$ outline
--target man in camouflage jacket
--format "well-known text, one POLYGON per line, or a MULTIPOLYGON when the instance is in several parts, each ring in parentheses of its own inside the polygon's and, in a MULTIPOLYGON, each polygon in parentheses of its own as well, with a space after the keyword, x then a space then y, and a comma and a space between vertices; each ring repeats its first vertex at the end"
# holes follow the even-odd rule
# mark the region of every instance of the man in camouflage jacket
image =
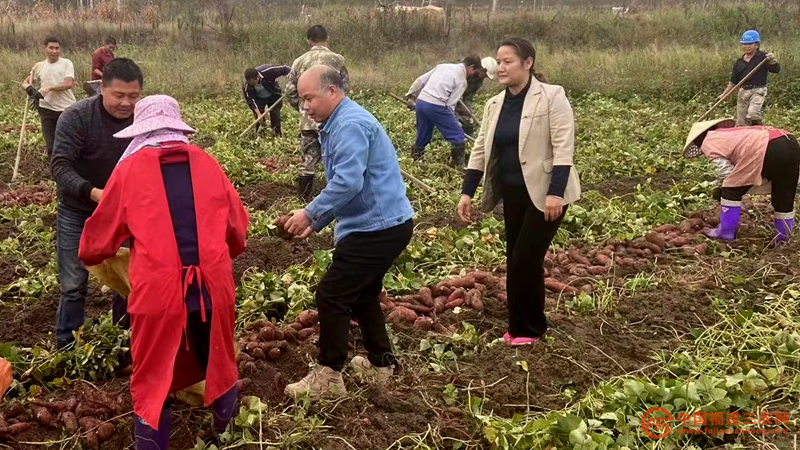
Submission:
POLYGON ((346 67, 344 57, 328 49, 328 33, 322 25, 316 25, 307 30, 307 38, 310 50, 295 60, 288 76, 285 90, 286 96, 292 106, 298 109, 300 113, 300 148, 303 159, 302 167, 298 182, 298 192, 300 197, 307 202, 314 198, 313 187, 316 171, 321 159, 321 148, 319 140, 317 123, 307 116, 302 107, 302 99, 298 96, 297 85, 300 76, 308 69, 317 65, 326 65, 339 71, 344 80, 345 90, 349 89, 349 77, 346 67))

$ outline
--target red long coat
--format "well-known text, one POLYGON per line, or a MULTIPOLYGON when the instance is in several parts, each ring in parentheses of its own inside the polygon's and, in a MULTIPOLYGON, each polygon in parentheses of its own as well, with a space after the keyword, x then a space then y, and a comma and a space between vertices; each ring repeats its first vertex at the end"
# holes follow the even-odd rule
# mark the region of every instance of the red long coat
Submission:
POLYGON ((175 360, 182 340, 187 318, 182 281, 182 266, 170 216, 159 158, 167 158, 171 161, 189 160, 197 222, 199 261, 198 271, 209 292, 212 305, 210 351, 206 373, 205 402, 206 407, 236 384, 238 376, 233 345, 235 294, 232 259, 244 251, 249 217, 237 193, 215 159, 199 148, 188 144, 162 144, 162 148, 145 148, 120 163, 112 173, 96 211, 86 222, 79 248, 79 257, 88 266, 97 264, 114 255, 128 238, 132 238, 129 274, 131 285, 128 310, 131 320, 131 348, 134 365, 131 380, 131 391, 135 413, 151 426, 157 428, 162 407, 173 383, 175 360))

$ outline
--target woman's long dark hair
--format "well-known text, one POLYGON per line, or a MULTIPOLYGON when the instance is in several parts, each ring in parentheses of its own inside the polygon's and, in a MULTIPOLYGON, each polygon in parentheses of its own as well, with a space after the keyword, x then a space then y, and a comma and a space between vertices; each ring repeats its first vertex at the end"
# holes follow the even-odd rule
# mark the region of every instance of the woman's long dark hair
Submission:
POLYGON ((527 58, 531 58, 535 63, 531 66, 530 72, 535 78, 541 82, 546 83, 547 81, 544 75, 540 72, 535 71, 536 52, 530 41, 520 37, 508 37, 501 41, 497 46, 496 50, 499 50, 500 47, 507 46, 514 48, 515 54, 524 62, 527 58))

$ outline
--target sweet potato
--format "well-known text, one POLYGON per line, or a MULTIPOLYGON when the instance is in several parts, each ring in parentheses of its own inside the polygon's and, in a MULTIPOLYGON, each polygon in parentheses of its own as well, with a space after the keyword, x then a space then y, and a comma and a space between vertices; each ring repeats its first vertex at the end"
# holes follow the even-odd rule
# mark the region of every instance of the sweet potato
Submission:
POLYGON ((585 293, 589 294, 593 292, 593 285, 591 284, 584 284, 580 289, 580 291, 585 293))
POLYGON ((117 430, 113 423, 104 423, 97 429, 97 436, 101 442, 107 441, 113 437, 117 430))
POLYGON ((507 265, 501 265, 503 266, 498 266, 495 270, 495 272, 500 273, 507 273, 507 265))
POLYGON ((284 334, 282 330, 275 330, 275 334, 274 339, 276 341, 280 341, 284 340, 284 334))
POLYGON ((584 265, 580 264, 577 264, 570 268, 569 274, 580 277, 586 277, 590 276, 584 265), (585 267, 580 267, 580 266, 584 266, 585 267))
POLYGON ((44 426, 49 427, 54 425, 54 418, 52 414, 46 407, 38 406, 33 406, 33 415, 36 421, 40 424, 44 426))
POLYGON ((688 244, 689 243, 689 239, 685 237, 675 237, 670 243, 672 246, 677 247, 682 247, 688 244))
POLYGON ((472 272, 469 276, 473 278, 476 283, 487 284, 494 277, 491 273, 487 272, 475 271, 477 272, 472 272))
POLYGON ((7 434, 8 430, 8 424, 4 419, 2 415, 0 415, 0 439, 2 439, 7 434))
POLYGON ((689 218, 680 223, 678 227, 679 231, 683 233, 687 233, 693 231, 694 225, 689 218))
POLYGON ((388 298, 388 295, 386 291, 382 289, 379 295, 379 301, 382 303, 386 302, 388 298))
POLYGON ((559 293, 574 293, 578 290, 573 287, 552 278, 545 278, 545 287, 552 292, 559 293))
POLYGON ((654 254, 661 254, 662 252, 662 247, 651 242, 645 242, 641 245, 645 250, 649 250, 654 254))
POLYGON ((47 402, 37 401, 31 401, 30 404, 38 406, 43 407, 55 412, 60 413, 68 410, 67 405, 67 401, 51 401, 47 402))
POLYGON ((433 330, 438 333, 448 336, 452 335, 452 333, 449 329, 439 322, 435 322, 433 326, 433 330))
POLYGON ((78 421, 81 430, 85 432, 94 431, 101 423, 101 421, 95 417, 91 416, 84 416, 86 417, 81 417, 78 421))
POLYGON ((255 348, 251 353, 252 356, 256 359, 262 360, 266 359, 266 356, 263 349, 259 348, 255 348))
POLYGON ((284 337, 287 342, 294 344, 298 342, 298 331, 297 331, 293 328, 289 328, 284 331, 284 337))
POLYGON ((21 422, 13 424, 8 426, 8 434, 12 436, 23 432, 27 430, 31 427, 31 424, 27 422, 21 422))
POLYGON ((645 256, 648 257, 649 257, 653 255, 653 251, 649 249, 644 249, 643 251, 645 256))
POLYGON ((413 323, 418 317, 417 313, 410 309, 402 306, 398 306, 388 317, 389 322, 397 324, 406 323, 413 323))
POLYGON ((457 298, 456 300, 450 301, 445 305, 445 309, 452 309, 458 307, 463 306, 465 299, 463 298, 457 298))
POLYGON ((420 331, 426 332, 431 330, 433 326, 433 320, 428 317, 418 317, 414 322, 413 327, 420 331))
POLYGON ((666 224, 664 225, 658 226, 652 229, 654 230, 651 231, 658 233, 663 233, 670 232, 676 230, 677 227, 673 224, 666 224))
POLYGON ((458 299, 462 299, 465 297, 466 293, 464 289, 459 288, 452 292, 448 298, 447 302, 450 303, 458 299))
POLYGON ((687 255, 694 255, 696 252, 696 248, 695 246, 687 245, 689 246, 685 246, 681 247, 683 252, 687 255))
POLYGON ((388 302, 386 303, 381 303, 380 305, 383 312, 385 313, 393 311, 396 307, 396 305, 392 302, 388 302))
POLYGON ((432 290, 432 294, 434 297, 441 296, 448 296, 452 293, 453 289, 452 289, 448 286, 446 286, 441 283, 437 284, 432 290))
POLYGON ((99 449, 100 441, 99 443, 99 438, 96 432, 91 432, 83 436, 87 448, 91 450, 95 450, 99 449))
POLYGON ((465 277, 463 278, 456 278, 448 280, 447 285, 452 288, 470 289, 474 287, 475 281, 472 277, 465 277))
POLYGON ((571 263, 569 256, 566 255, 568 254, 563 253, 559 253, 556 257, 556 261, 557 265, 561 266, 565 266, 571 263))
POLYGON ((658 246, 662 251, 666 246, 666 241, 663 234, 656 232, 651 231, 645 235, 645 239, 649 242, 658 246))
POLYGON ((571 249, 569 252, 569 256, 571 260, 577 263, 586 265, 590 265, 590 261, 584 256, 576 249, 571 249))
POLYGON ((696 253, 703 255, 707 253, 708 248, 708 244, 704 243, 696 246, 695 249, 696 253))
POLYGON ((497 300, 501 302, 502 303, 507 303, 507 295, 505 294, 497 294, 496 296, 497 300))
POLYGON ((425 306, 430 307, 434 307, 434 301, 431 289, 427 287, 423 287, 419 290, 419 294, 420 302, 425 306))
POLYGON ((304 328, 303 325, 298 322, 293 322, 293 323, 289 326, 297 331, 303 330, 302 329, 304 328))
POLYGON ((305 310, 299 314, 297 318, 297 322, 301 323, 305 329, 306 328, 311 327, 319 323, 319 316, 317 310, 305 310))
POLYGON ((258 371, 258 367, 254 361, 252 361, 245 364, 245 373, 254 373, 258 371))
POLYGON ((259 348, 259 343, 257 342, 249 342, 246 347, 246 351, 251 354, 255 349, 259 348))
POLYGON ((594 275, 600 275, 604 274, 608 272, 608 267, 604 266, 591 266, 586 269, 589 274, 594 275))
POLYGON ((356 328, 359 326, 358 322, 355 320, 351 319, 350 322, 350 327, 351 329, 356 328))
POLYGON ((65 428, 68 432, 73 434, 77 432, 79 428, 77 419, 74 413, 69 411, 67 411, 61 414, 61 421, 65 428))
POLYGON ((470 306, 476 311, 481 312, 485 311, 484 310, 484 304, 481 298, 477 297, 473 298, 470 306))
POLYGON ((305 328, 301 330, 298 334, 298 340, 305 340, 311 336, 315 333, 315 329, 311 327, 307 328, 305 328))
POLYGON ((447 303, 448 297, 446 296, 439 296, 434 299, 434 310, 436 313, 440 313, 444 311, 447 303))
POLYGON ((278 348, 273 348, 268 352, 267 356, 270 361, 274 361, 278 359, 281 355, 281 350, 278 348))
POLYGON ((260 330, 259 334, 259 338, 263 341, 270 341, 274 339, 275 330, 273 328, 269 327, 264 327, 260 330))
POLYGON ((277 227, 277 233, 280 238, 287 240, 291 240, 294 236, 285 229, 285 225, 291 217, 291 215, 284 215, 279 217, 275 220, 273 224, 277 227))
POLYGON ((433 308, 421 305, 404 302, 398 302, 396 307, 403 307, 411 310, 421 314, 428 314, 432 312, 433 308))
POLYGON ((14 418, 18 416, 24 412, 24 408, 20 402, 14 402, 9 405, 6 409, 3 415, 6 419, 10 419, 14 418))

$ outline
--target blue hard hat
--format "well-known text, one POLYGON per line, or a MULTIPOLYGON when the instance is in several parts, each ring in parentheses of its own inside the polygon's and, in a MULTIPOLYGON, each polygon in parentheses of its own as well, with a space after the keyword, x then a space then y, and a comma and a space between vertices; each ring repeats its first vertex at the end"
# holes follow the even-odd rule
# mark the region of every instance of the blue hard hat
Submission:
POLYGON ((748 30, 744 32, 741 38, 741 44, 752 44, 760 42, 760 36, 758 32, 754 30, 748 30))

